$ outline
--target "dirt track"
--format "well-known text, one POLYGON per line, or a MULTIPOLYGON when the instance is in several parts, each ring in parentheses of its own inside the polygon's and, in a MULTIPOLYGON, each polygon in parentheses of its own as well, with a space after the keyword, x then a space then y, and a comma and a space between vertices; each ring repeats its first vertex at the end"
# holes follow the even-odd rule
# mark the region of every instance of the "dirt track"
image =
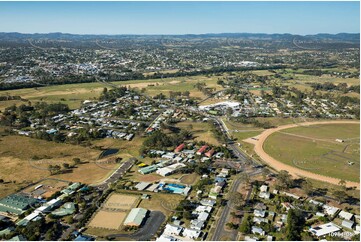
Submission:
MULTIPOLYGON (((281 130, 295 127, 322 124, 335 124, 352 123, 359 124, 359 121, 320 121, 318 122, 307 122, 299 124, 292 124, 286 125, 271 129, 265 131, 257 137, 258 141, 254 141, 251 143, 255 144, 254 150, 260 158, 272 167, 277 170, 284 170, 288 171, 292 175, 298 177, 305 177, 326 182, 337 185, 339 183, 340 179, 330 177, 317 174, 294 167, 283 163, 275 159, 266 153, 263 148, 263 145, 265 141, 272 133, 277 132, 281 130)), ((351 187, 357 187, 357 189, 360 189, 360 183, 348 181, 346 181, 346 186, 351 187)))

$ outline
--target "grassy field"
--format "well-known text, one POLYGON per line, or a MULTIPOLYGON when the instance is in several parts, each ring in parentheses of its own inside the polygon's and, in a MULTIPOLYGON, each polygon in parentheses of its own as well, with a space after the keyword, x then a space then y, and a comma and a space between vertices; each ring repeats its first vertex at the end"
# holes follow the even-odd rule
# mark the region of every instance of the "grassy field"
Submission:
MULTIPOLYGON (((89 184, 100 182, 114 171, 116 164, 112 163, 108 165, 104 164, 100 166, 94 163, 101 152, 99 149, 84 147, 76 145, 58 143, 29 138, 24 136, 10 135, 0 137, 0 162, 1 166, 0 173, 0 178, 6 182, 0 185, 0 197, 7 195, 30 183, 35 182, 40 179, 49 177, 62 179, 64 180, 89 184), (63 174, 54 175, 50 176, 50 172, 47 169, 49 165, 58 165, 62 166, 63 163, 73 164, 73 158, 79 158, 85 163, 79 165, 71 171, 63 174)), ((130 142, 111 139, 105 139, 94 142, 96 146, 100 146, 104 148, 114 147, 120 149, 118 156, 125 160, 130 157, 139 155, 138 150, 142 142, 141 138, 136 138, 130 142)))
MULTIPOLYGON (((18 95, 32 102, 45 101, 50 103, 59 102, 66 103, 72 108, 76 108, 80 107, 81 102, 88 99, 91 100, 97 98, 105 87, 109 88, 110 87, 98 82, 93 83, 89 83, 71 84, 51 86, 47 86, 36 88, 28 88, 24 89, 0 91, 0 96, 5 95, 18 95)), ((137 80, 117 82, 111 82, 116 85, 127 86, 140 89, 144 88, 146 89, 145 93, 149 95, 153 96, 162 92, 166 95, 169 95, 169 91, 189 91, 191 97, 195 97, 201 99, 205 97, 203 93, 194 88, 194 85, 198 82, 205 82, 207 86, 219 90, 223 88, 217 84, 218 77, 214 76, 208 77, 200 75, 201 76, 169 78, 146 80, 137 80)), ((12 105, 12 101, 7 101, 3 103, 0 101, 0 110, 5 108, 8 104, 12 105)))
POLYGON ((197 173, 193 173, 191 174, 187 174, 181 177, 181 180, 180 178, 181 183, 189 185, 193 185, 200 179, 200 175, 197 174, 197 173))
POLYGON ((180 195, 174 194, 154 193, 147 193, 151 195, 151 198, 148 200, 142 200, 139 205, 138 207, 139 207, 154 211, 160 211, 168 217, 178 205, 180 201, 184 199, 185 197, 180 195))
POLYGON ((208 123, 204 122, 199 122, 185 121, 183 122, 177 123, 177 127, 191 131, 196 141, 204 141, 212 145, 220 145, 220 143, 216 138, 210 129, 210 125, 208 123))
POLYGON ((340 83, 346 83, 349 85, 359 85, 360 81, 358 78, 343 78, 333 77, 325 75, 321 76, 321 77, 309 75, 295 74, 295 79, 302 82, 322 83, 326 82, 330 82, 336 84, 336 85, 340 83))
POLYGON ((119 149, 117 156, 124 158, 137 157, 139 157, 139 149, 141 146, 144 140, 144 138, 137 136, 135 138, 130 141, 118 140, 120 139, 107 138, 93 141, 92 143, 94 147, 95 146, 100 147, 104 149, 115 148, 119 149))
POLYGON ((351 181, 359 182, 360 162, 360 155, 359 142, 360 129, 358 124, 329 124, 325 125, 318 125, 306 127, 300 127, 288 129, 273 134, 268 138, 264 144, 264 149, 268 154, 282 162, 306 170, 323 175, 351 181), (346 141, 343 143, 336 142, 335 139, 342 139, 346 141), (355 163, 350 166, 349 162, 355 163))

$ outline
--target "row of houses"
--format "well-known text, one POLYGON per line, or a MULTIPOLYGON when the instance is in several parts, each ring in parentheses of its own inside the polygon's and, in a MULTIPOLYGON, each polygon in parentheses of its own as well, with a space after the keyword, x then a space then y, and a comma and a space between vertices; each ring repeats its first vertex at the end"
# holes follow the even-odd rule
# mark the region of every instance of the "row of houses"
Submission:
POLYGON ((257 236, 262 236, 262 239, 269 240, 273 240, 273 237, 268 234, 263 228, 262 224, 272 224, 276 231, 281 231, 281 229, 287 222, 287 214, 290 209, 302 209, 303 204, 307 202, 315 206, 314 210, 310 209, 304 210, 304 216, 307 221, 312 221, 316 224, 307 229, 311 234, 321 240, 331 233, 346 232, 341 234, 346 239, 350 239, 350 235, 360 234, 360 227, 358 224, 359 216, 336 207, 311 199, 310 200, 304 199, 298 195, 288 192, 280 192, 277 190, 271 190, 269 186, 264 183, 259 189, 258 196, 262 201, 257 203, 253 206, 253 217, 251 231, 252 235, 247 235, 244 239, 248 241, 261 239, 257 236), (271 210, 269 210, 266 204, 270 202, 272 207, 272 200, 277 196, 289 197, 288 202, 281 202, 282 209, 279 214, 271 210), (316 220, 321 217, 325 217, 332 222, 323 223, 320 220, 316 220))
MULTIPOLYGON (((204 229, 212 216, 211 215, 215 207, 217 198, 220 196, 222 191, 225 187, 227 183, 227 178, 229 175, 229 169, 223 168, 217 174, 214 180, 214 187, 209 191, 208 198, 204 198, 197 202, 192 202, 194 206, 192 206, 191 213, 192 218, 187 226, 181 226, 181 221, 176 218, 174 219, 172 224, 170 223, 167 224, 161 236, 156 241, 178 241, 176 240, 183 241, 198 240, 205 235, 204 229)), ((197 194, 204 192, 199 190, 197 194)), ((201 151, 204 152, 204 150, 201 151)))
POLYGON ((212 211, 214 210, 214 206, 216 205, 216 201, 211 199, 202 199, 194 208, 191 215, 195 218, 190 221, 190 224, 186 227, 181 225, 180 221, 176 218, 173 219, 172 223, 167 223, 163 232, 156 241, 189 241, 198 240, 204 233, 202 230, 204 229, 211 216, 212 211))

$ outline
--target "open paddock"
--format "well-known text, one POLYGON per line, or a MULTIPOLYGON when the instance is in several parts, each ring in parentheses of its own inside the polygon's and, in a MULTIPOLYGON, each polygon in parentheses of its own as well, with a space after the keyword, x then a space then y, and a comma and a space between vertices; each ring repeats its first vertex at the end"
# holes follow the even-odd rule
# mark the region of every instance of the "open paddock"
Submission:
POLYGON ((5 181, 4 184, 0 184, 0 195, 4 196, 14 192, 21 187, 25 187, 30 184, 34 183, 41 179, 48 178, 56 178, 68 181, 85 183, 86 184, 91 184, 99 180, 103 180, 113 170, 101 168, 94 162, 99 155, 100 150, 75 145, 58 143, 21 136, 15 135, 5 135, 0 138, 0 177, 5 181), (79 158, 84 163, 76 165, 76 167, 61 174, 51 175, 48 169, 50 165, 62 165, 66 163, 73 165, 73 158, 79 158))
POLYGON ((91 220, 88 225, 90 227, 108 229, 112 230, 116 230, 120 229, 121 226, 127 215, 127 212, 117 211, 111 211, 99 210, 91 220))
POLYGON ((102 205, 102 209, 109 210, 129 210, 135 207, 137 203, 139 200, 139 196, 129 195, 123 194, 119 194, 113 193, 102 205))
POLYGON ((216 138, 212 131, 210 130, 211 128, 210 124, 206 122, 201 122, 183 121, 185 122, 180 122, 176 124, 177 127, 183 129, 190 131, 191 131, 196 141, 204 141, 212 145, 220 145, 220 143, 216 138))

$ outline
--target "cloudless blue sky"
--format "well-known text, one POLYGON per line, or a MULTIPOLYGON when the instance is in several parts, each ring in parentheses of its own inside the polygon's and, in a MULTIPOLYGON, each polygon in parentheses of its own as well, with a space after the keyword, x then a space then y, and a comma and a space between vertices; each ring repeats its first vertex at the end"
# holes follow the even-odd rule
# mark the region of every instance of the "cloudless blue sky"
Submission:
POLYGON ((359 33, 360 25, 360 9, 359 2, 0 2, 0 32, 44 33, 53 32, 59 32, 79 34, 183 34, 247 32, 252 33, 281 33, 304 34, 349 32, 347 33, 359 33))

